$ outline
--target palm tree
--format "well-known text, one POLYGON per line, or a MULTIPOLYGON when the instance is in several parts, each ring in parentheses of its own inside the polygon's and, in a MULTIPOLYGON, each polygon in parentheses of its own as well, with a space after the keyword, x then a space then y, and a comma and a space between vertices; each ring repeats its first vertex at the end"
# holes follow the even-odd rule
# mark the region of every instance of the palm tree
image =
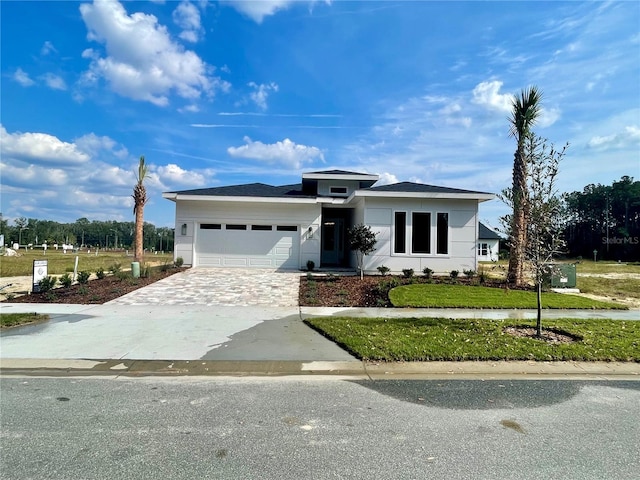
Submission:
POLYGON ((143 216, 143 212, 144 206, 147 202, 147 196, 146 189, 142 183, 147 175, 147 169, 144 156, 141 156, 139 162, 137 180, 132 196, 134 200, 134 207, 133 211, 135 215, 135 240, 134 261, 139 262, 143 260, 143 227, 144 223, 143 216))
POLYGON ((510 254, 508 274, 508 280, 517 285, 523 285, 525 281, 524 268, 524 247, 526 243, 527 217, 527 161, 525 147, 525 140, 531 133, 531 128, 535 123, 540 113, 542 94, 535 85, 521 91, 520 96, 514 96, 512 103, 512 115, 510 119, 510 134, 517 139, 517 149, 514 155, 512 196, 513 208, 510 242, 510 254))

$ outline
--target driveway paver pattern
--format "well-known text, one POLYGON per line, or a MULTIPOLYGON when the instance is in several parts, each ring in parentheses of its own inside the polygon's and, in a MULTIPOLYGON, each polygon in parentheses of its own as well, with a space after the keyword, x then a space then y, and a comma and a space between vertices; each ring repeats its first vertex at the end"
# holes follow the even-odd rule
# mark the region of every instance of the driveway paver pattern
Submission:
POLYGON ((107 305, 196 305, 219 306, 254 306, 287 307, 298 305, 299 285, 301 273, 292 271, 280 271, 261 269, 229 268, 205 268, 200 267, 189 269, 166 278, 107 303, 107 305))

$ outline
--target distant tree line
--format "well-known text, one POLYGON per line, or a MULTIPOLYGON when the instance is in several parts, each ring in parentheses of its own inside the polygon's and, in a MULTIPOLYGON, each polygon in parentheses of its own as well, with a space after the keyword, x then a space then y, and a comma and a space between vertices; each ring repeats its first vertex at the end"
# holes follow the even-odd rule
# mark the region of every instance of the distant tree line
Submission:
MULTIPOLYGON (((72 223, 61 223, 48 220, 21 217, 13 220, 13 225, 9 225, 7 220, 0 218, 0 233, 4 235, 4 244, 10 247, 14 244, 40 246, 45 243, 50 247, 55 244, 68 244, 95 248, 122 249, 133 249, 135 234, 135 222, 99 221, 90 221, 86 218, 81 218, 72 223)), ((153 224, 145 222, 143 228, 143 249, 170 251, 174 249, 174 229, 166 227, 156 228, 153 224)))
POLYGON ((566 225, 564 235, 569 255, 575 257, 593 258, 596 249, 598 259, 619 260, 640 260, 640 181, 634 181, 632 177, 623 176, 620 181, 614 181, 612 185, 591 184, 584 187, 582 192, 576 191, 565 195, 566 225))

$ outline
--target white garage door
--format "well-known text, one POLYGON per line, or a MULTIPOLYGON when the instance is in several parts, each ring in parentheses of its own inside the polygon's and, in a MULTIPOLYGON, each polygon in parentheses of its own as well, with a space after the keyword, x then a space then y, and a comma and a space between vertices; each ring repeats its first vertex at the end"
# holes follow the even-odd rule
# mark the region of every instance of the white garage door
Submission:
POLYGON ((298 226, 285 224, 273 225, 229 224, 203 223, 198 226, 196 238, 196 266, 215 266, 299 269, 299 250, 300 242, 298 226))

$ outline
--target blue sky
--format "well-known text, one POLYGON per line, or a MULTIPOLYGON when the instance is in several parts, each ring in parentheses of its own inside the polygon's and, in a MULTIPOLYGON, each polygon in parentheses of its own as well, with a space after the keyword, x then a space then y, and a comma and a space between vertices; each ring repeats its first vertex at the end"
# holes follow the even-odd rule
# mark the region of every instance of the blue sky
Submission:
MULTIPOLYGON (((0 2, 1 52, 0 62, 1 212, 9 220, 22 216, 73 223, 76 219, 133 221, 131 196, 139 155, 145 155, 150 171, 145 219, 159 227, 173 225, 174 204, 160 196, 165 191, 257 182, 279 185, 298 182, 302 172, 335 168, 381 174, 382 182, 411 181, 497 193, 510 184, 515 141, 509 135, 510 97, 531 84, 543 90, 543 113, 535 131, 557 146, 570 142, 558 183, 562 191, 580 190, 589 183, 608 184, 626 174, 640 179, 640 3, 633 1, 601 2, 322 2, 275 0, 261 1, 72 2, 0 2)), ((498 200, 481 205, 480 219, 495 227, 505 208, 498 200)))

